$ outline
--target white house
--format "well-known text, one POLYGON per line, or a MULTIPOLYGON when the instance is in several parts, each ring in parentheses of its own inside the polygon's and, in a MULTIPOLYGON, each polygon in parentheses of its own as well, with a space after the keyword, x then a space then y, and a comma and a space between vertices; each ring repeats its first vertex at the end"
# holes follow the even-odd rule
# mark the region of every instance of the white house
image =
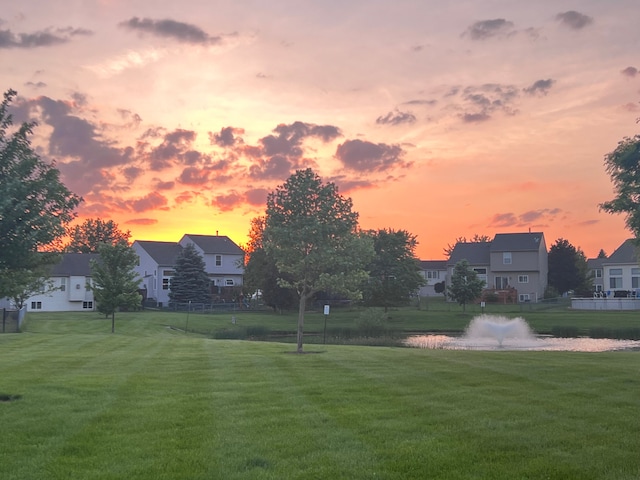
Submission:
POLYGON ((603 275, 603 289, 607 294, 608 297, 613 296, 640 296, 640 266, 638 258, 638 248, 633 239, 627 239, 607 258, 603 260, 601 264, 603 275))
POLYGON ((419 290, 419 296, 423 297, 428 296, 436 296, 434 295, 442 296, 444 293, 435 293, 435 283, 446 282, 447 270, 447 260, 422 260, 420 263, 420 273, 423 277, 426 283, 419 290))
POLYGON ((196 250, 203 258, 205 265, 205 270, 211 281, 212 295, 223 295, 225 291, 242 285, 244 268, 243 267, 244 251, 226 236, 185 234, 179 242, 144 241, 138 240, 134 241, 132 247, 138 255, 139 263, 135 270, 142 279, 142 288, 146 288, 147 294, 147 299, 155 300, 159 306, 165 306, 169 304, 170 281, 174 274, 175 262, 178 255, 187 245, 192 244, 196 250))
POLYGON ((47 289, 42 293, 30 297, 26 303, 27 311, 94 311, 95 307, 93 292, 89 287, 91 280, 91 274, 90 261, 99 257, 98 254, 67 253, 62 255, 61 261, 53 267, 50 279, 51 289, 47 289))

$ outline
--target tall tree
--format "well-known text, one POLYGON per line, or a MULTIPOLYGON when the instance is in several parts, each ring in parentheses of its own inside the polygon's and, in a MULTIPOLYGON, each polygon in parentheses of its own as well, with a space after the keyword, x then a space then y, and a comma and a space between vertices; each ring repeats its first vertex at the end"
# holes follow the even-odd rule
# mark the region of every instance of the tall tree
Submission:
POLYGON ((190 302, 199 303, 211 303, 211 283, 207 274, 204 260, 192 244, 188 244, 177 256, 174 271, 174 275, 170 281, 170 288, 169 297, 171 302, 176 303, 186 303, 190 302))
POLYGON ((466 304, 480 297, 485 284, 484 280, 479 279, 476 272, 470 266, 467 260, 462 260, 455 264, 451 280, 451 285, 447 287, 448 292, 448 296, 459 304, 463 306, 463 311, 466 311, 466 304))
POLYGON ((548 258, 548 284, 555 289, 561 295, 573 290, 582 294, 590 294, 592 289, 590 283, 586 258, 583 252, 579 249, 575 247, 566 239, 559 238, 549 249, 548 258))
POLYGON ((446 256, 449 257, 455 247, 459 243, 477 243, 488 242, 492 239, 487 235, 476 234, 469 240, 468 240, 463 236, 456 238, 453 244, 448 244, 443 250, 446 256))
POLYGON ((615 199, 600 204, 600 208, 606 212, 616 214, 620 213, 625 214, 625 223, 628 229, 634 234, 636 241, 640 241, 640 135, 636 135, 632 138, 626 137, 620 141, 616 149, 605 156, 605 163, 606 171, 610 176, 614 185, 615 199))
POLYGON ((75 216, 74 211, 82 199, 68 190, 60 180, 60 173, 53 164, 46 163, 37 154, 31 146, 30 138, 36 123, 27 121, 15 129, 11 116, 8 112, 10 105, 17 94, 13 89, 4 93, 4 98, 0 106, 0 246, 0 298, 10 293, 7 289, 11 287, 5 280, 11 276, 13 271, 37 267, 38 257, 36 252, 65 234, 66 227, 75 216))
POLYGON ((382 229, 368 232, 373 240, 375 255, 367 267, 369 278, 364 289, 364 301, 366 305, 382 307, 387 311, 389 307, 402 305, 408 303, 411 296, 426 282, 420 271, 419 259, 415 256, 415 249, 418 243, 416 237, 405 230, 382 229))
POLYGON ((118 243, 123 243, 128 244, 131 235, 129 231, 124 232, 120 230, 117 224, 112 220, 105 221, 99 218, 94 219, 90 218, 85 220, 82 224, 71 227, 68 232, 69 242, 65 249, 67 253, 97 253, 98 249, 101 244, 107 244, 114 245, 118 243))
POLYGON ((243 280, 243 286, 248 294, 252 295, 259 290, 264 303, 274 309, 279 311, 293 307, 298 299, 292 289, 282 287, 278 283, 278 279, 281 275, 276 267, 275 260, 267 255, 263 246, 263 239, 265 223, 265 216, 252 218, 248 244, 245 247, 245 262, 243 280))
POLYGON ((122 308, 139 308, 142 298, 138 291, 140 281, 134 269, 138 262, 138 256, 130 246, 122 243, 113 245, 102 244, 98 251, 100 256, 98 260, 91 260, 91 269, 92 281, 90 286, 94 293, 94 297, 97 305, 97 310, 107 316, 111 315, 112 323, 111 332, 115 332, 115 312, 122 308))
POLYGON ((373 255, 372 239, 358 233, 358 214, 352 210, 352 200, 339 195, 337 187, 332 183, 324 184, 317 174, 310 169, 298 171, 268 195, 263 243, 266 254, 273 259, 278 270, 280 285, 294 290, 299 298, 298 310, 297 351, 302 354, 303 344, 304 316, 307 302, 316 292, 323 291, 343 294, 355 298, 359 297, 361 284, 367 277, 364 267, 373 255))
POLYGON ((604 249, 600 249, 600 250, 597 257, 599 259, 606 259, 607 257, 607 255, 604 249))

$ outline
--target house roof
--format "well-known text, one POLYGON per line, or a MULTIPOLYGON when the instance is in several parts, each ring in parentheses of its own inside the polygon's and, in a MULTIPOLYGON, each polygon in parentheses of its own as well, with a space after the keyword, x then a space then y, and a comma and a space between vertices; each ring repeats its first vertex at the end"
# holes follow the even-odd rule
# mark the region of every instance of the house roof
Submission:
POLYGON ((52 267, 51 276, 91 276, 90 260, 99 258, 99 254, 95 254, 87 253, 89 254, 75 253, 67 253, 62 255, 61 261, 52 267))
POLYGON ((540 243, 544 241, 544 234, 541 232, 530 232, 526 233, 516 233, 496 234, 492 242, 491 242, 490 252, 538 251, 540 247, 540 243))
POLYGON ((458 242, 455 246, 447 262, 448 265, 453 265, 462 260, 466 260, 471 265, 490 265, 490 242, 458 242))
POLYGON ((182 248, 179 244, 174 242, 152 241, 142 241, 136 240, 133 244, 139 244, 151 257, 158 265, 174 265, 176 259, 182 248))
POLYGON ((227 236, 222 236, 185 234, 183 238, 187 237, 195 243, 199 247, 200 247, 205 254, 216 254, 239 255, 243 255, 244 253, 242 249, 237 245, 227 236))
POLYGON ((590 270, 602 268, 603 263, 607 262, 607 258, 590 258, 592 259, 587 259, 587 265, 590 270))
POLYGON ((420 266, 422 270, 446 270, 447 260, 420 260, 420 266))
POLYGON ((602 264, 622 264, 626 263, 633 264, 638 263, 638 248, 634 240, 635 239, 626 239, 602 264))

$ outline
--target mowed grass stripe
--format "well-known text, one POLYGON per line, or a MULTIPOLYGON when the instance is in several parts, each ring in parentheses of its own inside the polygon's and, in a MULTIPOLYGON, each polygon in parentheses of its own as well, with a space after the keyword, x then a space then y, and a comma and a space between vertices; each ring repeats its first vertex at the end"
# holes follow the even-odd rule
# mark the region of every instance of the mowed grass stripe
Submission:
POLYGON ((104 324, 96 322, 93 336, 84 324, 75 328, 71 321, 67 335, 60 331, 3 337, 0 344, 0 391, 23 394, 22 400, 0 404, 0 478, 388 478, 582 478, 627 479, 640 477, 638 399, 640 380, 637 352, 578 354, 547 352, 455 352, 366 347, 309 346, 320 353, 292 354, 292 345, 238 341, 216 341, 168 331, 163 327, 135 322, 124 324, 114 335, 103 333, 104 324))

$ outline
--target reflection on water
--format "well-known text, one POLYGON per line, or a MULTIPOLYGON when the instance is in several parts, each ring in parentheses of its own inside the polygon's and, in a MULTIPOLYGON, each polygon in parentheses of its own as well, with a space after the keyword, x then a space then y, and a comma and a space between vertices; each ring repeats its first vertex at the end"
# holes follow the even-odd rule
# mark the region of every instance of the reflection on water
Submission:
POLYGON ((528 339, 505 339, 501 345, 493 338, 478 338, 456 337, 441 335, 423 335, 409 337, 405 342, 406 346, 429 349, 464 350, 514 350, 547 351, 600 352, 633 349, 640 349, 640 341, 626 340, 583 338, 568 338, 536 337, 528 339))

